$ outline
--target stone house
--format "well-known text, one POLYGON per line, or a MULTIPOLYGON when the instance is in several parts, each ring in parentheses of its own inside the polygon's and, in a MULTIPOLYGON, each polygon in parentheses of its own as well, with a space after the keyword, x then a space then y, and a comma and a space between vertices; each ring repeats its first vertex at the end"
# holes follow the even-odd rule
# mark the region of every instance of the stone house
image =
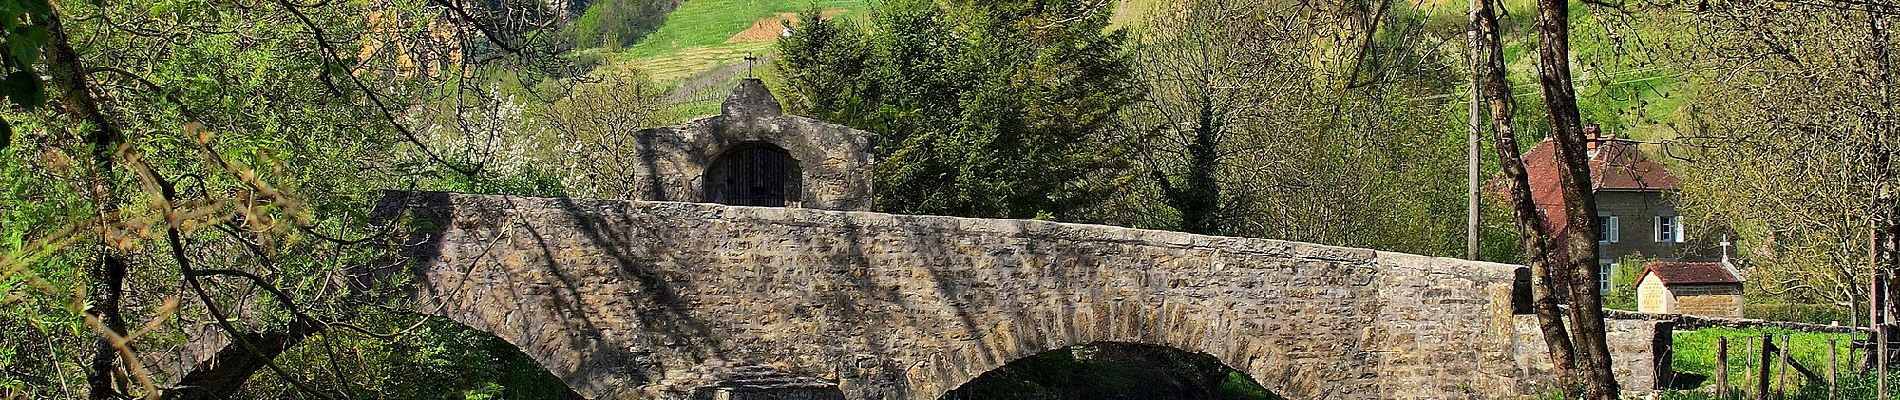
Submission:
POLYGON ((695 120, 683 125, 646 129, 635 132, 637 164, 634 171, 626 171, 635 178, 636 200, 719 203, 746 206, 791 207, 837 210, 867 210, 871 209, 875 134, 806 117, 784 114, 780 104, 758 78, 743 79, 723 105, 721 115, 695 120))
POLYGON ((1743 284, 1739 273, 1726 262, 1652 262, 1645 265, 1643 273, 1637 280, 1638 311, 1645 313, 1666 314, 1682 314, 1713 317, 1739 318, 1743 316, 1743 284))
MULTIPOLYGON (((1690 238, 1684 228, 1685 222, 1674 204, 1679 181, 1662 163, 1652 160, 1633 141, 1619 140, 1613 135, 1601 138, 1593 126, 1585 130, 1590 139, 1589 163, 1599 225, 1597 261, 1602 267, 1598 282, 1604 292, 1609 292, 1617 261, 1627 256, 1636 255, 1655 261, 1703 261, 1712 259, 1708 243, 1690 238)), ((1534 147, 1525 156, 1533 200, 1549 223, 1551 232, 1562 232, 1565 222, 1558 176, 1561 167, 1555 156, 1557 144, 1554 140, 1545 140, 1534 147)))

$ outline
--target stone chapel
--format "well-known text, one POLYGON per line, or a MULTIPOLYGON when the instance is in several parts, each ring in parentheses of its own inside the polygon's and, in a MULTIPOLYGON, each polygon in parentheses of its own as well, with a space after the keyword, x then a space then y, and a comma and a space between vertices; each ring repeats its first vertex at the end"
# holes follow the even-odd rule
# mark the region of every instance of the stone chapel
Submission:
POLYGON ((637 183, 637 200, 717 203, 744 206, 789 207, 835 210, 867 210, 871 208, 875 134, 810 118, 784 114, 781 105, 758 78, 744 78, 724 102, 720 115, 695 120, 683 125, 645 129, 635 132, 637 165, 632 173, 637 183))

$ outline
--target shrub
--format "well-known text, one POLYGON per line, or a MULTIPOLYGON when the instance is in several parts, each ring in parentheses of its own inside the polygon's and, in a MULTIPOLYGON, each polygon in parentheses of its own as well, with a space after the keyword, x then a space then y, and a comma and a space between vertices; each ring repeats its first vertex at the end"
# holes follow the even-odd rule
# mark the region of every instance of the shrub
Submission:
POLYGON ((583 13, 572 25, 568 31, 577 46, 618 48, 632 45, 659 28, 664 22, 667 15, 679 6, 680 0, 600 0, 589 5, 583 13))
POLYGON ((1749 304, 1744 306, 1744 316, 1748 318, 1827 325, 1836 322, 1846 325, 1853 325, 1856 321, 1851 312, 1842 306, 1814 304, 1749 304))
POLYGON ((1604 293, 1603 304, 1604 308, 1632 311, 1636 311, 1638 307, 1636 281, 1641 276, 1646 260, 1641 254, 1637 253, 1626 256, 1618 261, 1612 273, 1611 280, 1611 290, 1604 293))
MULTIPOLYGON (((1728 338, 1728 368, 1731 387, 1749 387, 1753 385, 1752 371, 1758 371, 1760 362, 1759 341, 1764 333, 1775 334, 1778 346, 1781 335, 1789 335, 1791 360, 1819 373, 1825 373, 1828 357, 1828 340, 1835 340, 1837 360, 1844 378, 1855 358, 1865 353, 1850 355, 1849 346, 1858 335, 1842 333, 1818 333, 1773 329, 1704 328, 1692 331, 1677 331, 1673 336, 1671 368, 1676 372, 1678 384, 1688 383, 1695 386, 1681 389, 1713 389, 1717 366, 1717 338, 1728 338), (1697 383, 1689 379, 1699 376, 1705 379, 1697 383)), ((1789 377, 1790 386, 1797 388, 1819 387, 1824 397, 1826 388, 1823 382, 1802 382, 1800 375, 1790 372, 1789 377)))

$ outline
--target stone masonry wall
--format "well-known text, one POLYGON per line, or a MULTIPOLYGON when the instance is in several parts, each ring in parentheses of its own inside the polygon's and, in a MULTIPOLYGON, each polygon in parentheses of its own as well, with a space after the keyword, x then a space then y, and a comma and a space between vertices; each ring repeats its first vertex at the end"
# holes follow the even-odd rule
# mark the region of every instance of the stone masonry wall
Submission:
MULTIPOLYGON (((1621 388, 1627 392, 1638 393, 1658 389, 1668 382, 1669 360, 1657 358, 1670 356, 1665 347, 1673 334, 1672 322, 1642 319, 1611 319, 1606 321, 1607 338, 1612 354, 1612 369, 1621 388)), ((1520 315, 1515 318, 1517 365, 1526 372, 1518 390, 1532 392, 1554 387, 1554 376, 1551 371, 1551 363, 1535 315, 1520 315)))
POLYGON ((1744 307, 1741 284, 1732 285, 1696 285, 1672 287, 1668 288, 1677 303, 1676 313, 1709 317, 1730 318, 1742 318, 1744 307))
POLYGON ((875 134, 796 115, 783 115, 779 104, 759 80, 747 78, 733 93, 724 105, 721 115, 693 121, 685 125, 647 129, 635 132, 637 161, 634 171, 624 171, 635 177, 637 200, 705 202, 705 175, 712 162, 727 150, 746 143, 766 143, 783 149, 798 161, 802 177, 798 194, 789 197, 795 207, 841 210, 868 210, 871 206, 874 157, 872 151, 875 134))
POLYGON ((1089 225, 681 203, 592 201, 390 191, 377 214, 404 221, 414 263, 410 288, 417 312, 445 316, 513 343, 583 394, 595 398, 685 398, 730 370, 763 366, 835 383, 848 399, 932 399, 996 367, 1040 352, 1095 342, 1144 343, 1209 354, 1288 398, 1513 398, 1529 393, 1519 320, 1509 305, 1515 266, 1268 240, 1218 237, 1089 225))

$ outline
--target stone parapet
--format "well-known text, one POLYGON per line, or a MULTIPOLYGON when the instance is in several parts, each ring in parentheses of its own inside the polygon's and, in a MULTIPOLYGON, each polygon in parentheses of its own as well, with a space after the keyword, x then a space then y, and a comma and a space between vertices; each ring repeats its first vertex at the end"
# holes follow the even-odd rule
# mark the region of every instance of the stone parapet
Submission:
MULTIPOLYGON (((1150 344, 1211 355, 1285 398, 1372 399, 1512 398, 1528 394, 1524 381, 1536 372, 1511 304, 1517 266, 1288 242, 1077 224, 661 202, 595 201, 392 191, 377 212, 383 219, 401 221, 413 268, 396 274, 419 313, 439 315, 496 335, 515 345, 584 395, 596 398, 688 398, 701 389, 720 386, 723 365, 770 365, 777 370, 833 384, 848 399, 931 399, 1018 358, 1080 344, 1110 342, 1150 344)), ((1623 336, 1643 336, 1639 325, 1623 336)))

